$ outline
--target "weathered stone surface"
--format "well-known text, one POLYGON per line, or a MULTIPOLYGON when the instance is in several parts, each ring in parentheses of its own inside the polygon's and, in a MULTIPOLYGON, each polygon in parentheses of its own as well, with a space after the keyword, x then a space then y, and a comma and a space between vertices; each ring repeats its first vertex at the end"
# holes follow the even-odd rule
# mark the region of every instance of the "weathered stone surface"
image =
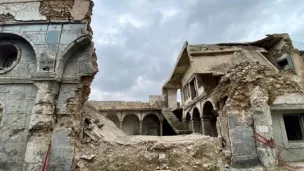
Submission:
MULTIPOLYGON (((93 2, 85 0, 2 0, 0 4, 0 46, 10 44, 16 48, 17 59, 10 68, 5 68, 0 60, 0 158, 0 170, 33 171, 41 170, 43 161, 47 154, 49 144, 52 144, 51 153, 48 170, 73 170, 73 145, 70 141, 80 132, 76 128, 80 127, 81 122, 80 117, 81 107, 88 97, 90 84, 97 70, 96 57, 91 37, 91 30, 89 26, 93 2), (69 82, 62 80, 68 77, 69 82), (66 117, 59 117, 58 113, 63 115, 66 117)), ((4 51, 0 47, 0 55, 4 51)))

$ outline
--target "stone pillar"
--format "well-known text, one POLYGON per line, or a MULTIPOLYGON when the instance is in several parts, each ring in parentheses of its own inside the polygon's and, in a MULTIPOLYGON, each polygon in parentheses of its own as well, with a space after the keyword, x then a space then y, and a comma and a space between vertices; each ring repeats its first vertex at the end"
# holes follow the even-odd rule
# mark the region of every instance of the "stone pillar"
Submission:
POLYGON ((205 133, 204 124, 204 120, 202 116, 201 121, 201 132, 203 135, 207 135, 205 133))
POLYGON ((195 133, 194 122, 195 121, 191 120, 191 127, 192 133, 195 133))
POLYGON ((144 121, 140 121, 140 132, 139 130, 140 134, 141 136, 142 134, 142 122, 144 121))
MULTIPOLYGON (((252 87, 250 99, 252 106, 252 112, 254 127, 254 132, 255 132, 267 138, 268 139, 273 139, 272 121, 270 108, 267 102, 268 102, 268 95, 258 86, 254 87, 252 87)), ((271 167, 277 164, 277 160, 276 153, 275 149, 270 148, 261 143, 257 142, 256 147, 258 158, 261 162, 263 166, 267 167, 271 167)))
POLYGON ((120 126, 119 124, 119 127, 121 131, 122 129, 122 125, 123 121, 119 121, 120 126))
POLYGON ((52 131, 54 127, 55 99, 58 93, 59 89, 59 80, 57 74, 50 72, 45 72, 41 73, 35 73, 38 74, 31 77, 37 87, 37 93, 33 109, 29 126, 29 132, 28 141, 25 154, 25 163, 27 168, 31 168, 33 170, 41 170, 41 166, 48 150, 49 145, 51 141, 52 135, 52 131))
POLYGON ((163 121, 161 119, 160 124, 160 136, 163 136, 163 121))

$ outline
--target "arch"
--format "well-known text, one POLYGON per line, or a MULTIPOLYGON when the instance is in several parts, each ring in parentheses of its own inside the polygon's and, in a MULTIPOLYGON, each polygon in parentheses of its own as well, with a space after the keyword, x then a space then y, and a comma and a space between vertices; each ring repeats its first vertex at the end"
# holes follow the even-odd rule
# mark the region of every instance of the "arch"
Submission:
POLYGON ((209 101, 206 101, 203 107, 203 116, 204 130, 205 134, 213 137, 217 137, 218 133, 217 132, 217 126, 216 128, 217 118, 218 114, 217 113, 214 109, 214 108, 213 104, 209 101))
POLYGON ((36 56, 36 54, 37 50, 34 43, 33 42, 29 37, 21 33, 15 32, 3 31, 4 32, 0 33, 0 39, 9 37, 10 38, 17 38, 22 39, 28 43, 32 48, 35 54, 35 58, 36 56))
POLYGON ((191 125, 191 116, 189 112, 187 112, 186 115, 185 119, 185 123, 188 129, 188 130, 192 130, 191 125))
POLYGON ((199 110, 195 107, 193 110, 192 116, 193 128, 194 129, 193 132, 196 133, 202 133, 202 128, 200 115, 199 110))
MULTIPOLYGON (((73 54, 77 52, 77 50, 86 45, 89 45, 91 42, 91 40, 89 36, 88 35, 84 35, 84 36, 78 38, 69 44, 65 49, 60 55, 57 64, 56 62, 55 72, 60 73, 58 74, 62 75, 66 66, 67 61, 68 61, 73 54)), ((97 73, 97 68, 94 68, 96 71, 97 73)), ((94 67, 93 64, 92 67, 94 67)))
POLYGON ((106 116, 106 117, 112 121, 119 129, 120 127, 120 122, 118 116, 114 114, 110 114, 106 116))
POLYGON ((139 135, 140 133, 140 122, 138 116, 137 116, 133 114, 128 114, 130 115, 126 115, 123 120, 122 127, 123 132, 129 135, 139 135))
POLYGON ((142 128, 142 135, 160 135, 160 120, 158 116, 154 114, 150 114, 146 115, 143 119, 142 128))

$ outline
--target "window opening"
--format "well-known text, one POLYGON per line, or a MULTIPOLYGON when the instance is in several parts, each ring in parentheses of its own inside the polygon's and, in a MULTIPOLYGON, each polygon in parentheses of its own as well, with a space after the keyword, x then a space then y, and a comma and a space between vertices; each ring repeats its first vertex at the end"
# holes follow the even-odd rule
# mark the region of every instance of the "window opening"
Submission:
POLYGON ((11 45, 0 45, 0 70, 5 70, 5 69, 10 67, 14 65, 13 64, 17 61, 18 51, 15 46, 11 45))
POLYGON ((288 140, 291 141, 303 140, 303 115, 301 114, 290 114, 288 115, 284 115, 283 118, 286 132, 288 140))

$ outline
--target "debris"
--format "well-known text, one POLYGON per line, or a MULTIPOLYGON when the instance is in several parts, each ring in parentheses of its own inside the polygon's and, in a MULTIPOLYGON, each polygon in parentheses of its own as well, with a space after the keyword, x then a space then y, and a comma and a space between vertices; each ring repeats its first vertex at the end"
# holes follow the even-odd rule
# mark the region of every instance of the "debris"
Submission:
POLYGON ((90 161, 96 156, 92 154, 90 155, 83 155, 79 158, 90 161))

